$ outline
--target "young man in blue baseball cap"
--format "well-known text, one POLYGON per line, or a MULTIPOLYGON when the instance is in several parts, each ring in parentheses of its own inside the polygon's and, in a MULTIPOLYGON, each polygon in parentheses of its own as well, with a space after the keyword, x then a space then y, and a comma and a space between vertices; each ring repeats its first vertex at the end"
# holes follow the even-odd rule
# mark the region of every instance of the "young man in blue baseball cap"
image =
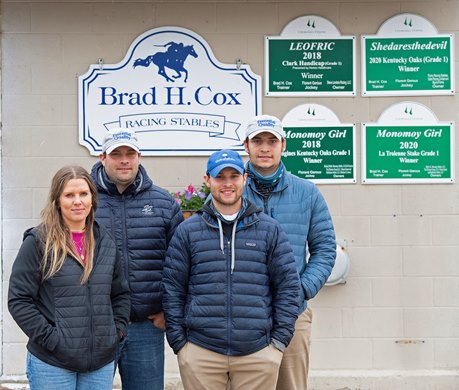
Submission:
POLYGON ((293 335, 293 331, 299 308, 299 281, 293 254, 287 238, 277 221, 266 215, 242 196, 246 178, 243 161, 237 152, 230 150, 222 150, 212 154, 208 160, 205 181, 211 192, 211 196, 201 210, 180 225, 174 234, 166 256, 163 277, 163 306, 166 319, 166 334, 169 344, 177 355, 181 377, 186 390, 226 390, 230 380, 232 390, 253 389, 274 390, 283 353, 293 335))

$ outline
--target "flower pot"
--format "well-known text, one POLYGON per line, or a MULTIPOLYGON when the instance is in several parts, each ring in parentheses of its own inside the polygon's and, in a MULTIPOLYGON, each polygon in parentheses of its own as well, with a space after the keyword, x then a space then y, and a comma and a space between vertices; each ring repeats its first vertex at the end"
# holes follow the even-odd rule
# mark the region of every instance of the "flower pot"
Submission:
POLYGON ((182 214, 185 220, 192 216, 196 211, 197 210, 182 210, 182 214))

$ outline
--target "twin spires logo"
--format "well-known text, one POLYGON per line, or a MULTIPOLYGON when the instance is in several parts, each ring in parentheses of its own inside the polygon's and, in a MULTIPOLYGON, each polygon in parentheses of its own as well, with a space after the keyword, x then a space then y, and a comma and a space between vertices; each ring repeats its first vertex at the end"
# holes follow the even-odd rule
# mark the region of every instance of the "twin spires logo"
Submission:
POLYGON ((412 19, 410 18, 405 18, 404 23, 405 26, 412 27, 412 19))
POLYGON ((215 58, 211 49, 201 36, 187 29, 176 27, 162 27, 145 32, 132 43, 123 60, 116 64, 91 65, 87 73, 79 77, 79 127, 80 143, 89 149, 91 155, 99 155, 104 134, 110 129, 122 127, 136 133, 142 155, 209 155, 216 150, 225 149, 243 151, 243 141, 246 125, 255 116, 261 114, 261 78, 252 72, 248 64, 222 64, 215 58))
POLYGON ((408 106, 404 108, 406 109, 404 110, 405 114, 409 115, 413 115, 413 111, 411 107, 410 109, 408 106))

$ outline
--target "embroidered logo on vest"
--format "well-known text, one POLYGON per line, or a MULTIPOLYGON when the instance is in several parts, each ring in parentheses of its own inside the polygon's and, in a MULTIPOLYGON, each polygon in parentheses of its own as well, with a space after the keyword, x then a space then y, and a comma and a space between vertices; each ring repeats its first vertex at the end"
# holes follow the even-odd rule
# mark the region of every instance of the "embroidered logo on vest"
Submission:
POLYGON ((144 206, 141 212, 143 213, 141 214, 148 215, 153 215, 153 206, 148 204, 144 206))

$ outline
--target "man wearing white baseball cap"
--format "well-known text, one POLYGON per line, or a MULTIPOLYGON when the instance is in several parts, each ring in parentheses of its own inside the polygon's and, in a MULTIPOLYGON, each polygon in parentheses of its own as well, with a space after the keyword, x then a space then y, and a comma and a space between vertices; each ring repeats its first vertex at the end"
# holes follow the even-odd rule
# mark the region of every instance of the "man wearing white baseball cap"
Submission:
POLYGON ((179 206, 167 191, 153 184, 146 171, 140 163, 140 148, 136 133, 130 129, 116 128, 108 131, 105 136, 99 162, 92 167, 92 177, 98 187, 99 205, 96 212, 96 219, 109 229, 122 255, 126 279, 129 283, 131 294, 131 310, 127 336, 120 346, 117 361, 123 390, 164 390, 164 342, 165 324, 162 306, 161 286, 162 272, 165 254, 171 238, 177 227, 183 220, 179 206))
POLYGON ((253 118, 246 130, 245 149, 249 155, 249 161, 245 167, 248 174, 244 195, 269 215, 278 220, 286 233, 293 249, 302 287, 300 299, 302 303, 299 316, 296 322, 294 337, 284 352, 277 382, 277 390, 306 390, 309 365, 309 355, 311 336, 312 313, 307 304, 319 291, 328 279, 334 265, 336 254, 335 234, 331 217, 323 196, 312 182, 300 178, 288 172, 280 159, 286 147, 286 135, 281 122, 278 118, 268 115, 261 115, 253 118))

